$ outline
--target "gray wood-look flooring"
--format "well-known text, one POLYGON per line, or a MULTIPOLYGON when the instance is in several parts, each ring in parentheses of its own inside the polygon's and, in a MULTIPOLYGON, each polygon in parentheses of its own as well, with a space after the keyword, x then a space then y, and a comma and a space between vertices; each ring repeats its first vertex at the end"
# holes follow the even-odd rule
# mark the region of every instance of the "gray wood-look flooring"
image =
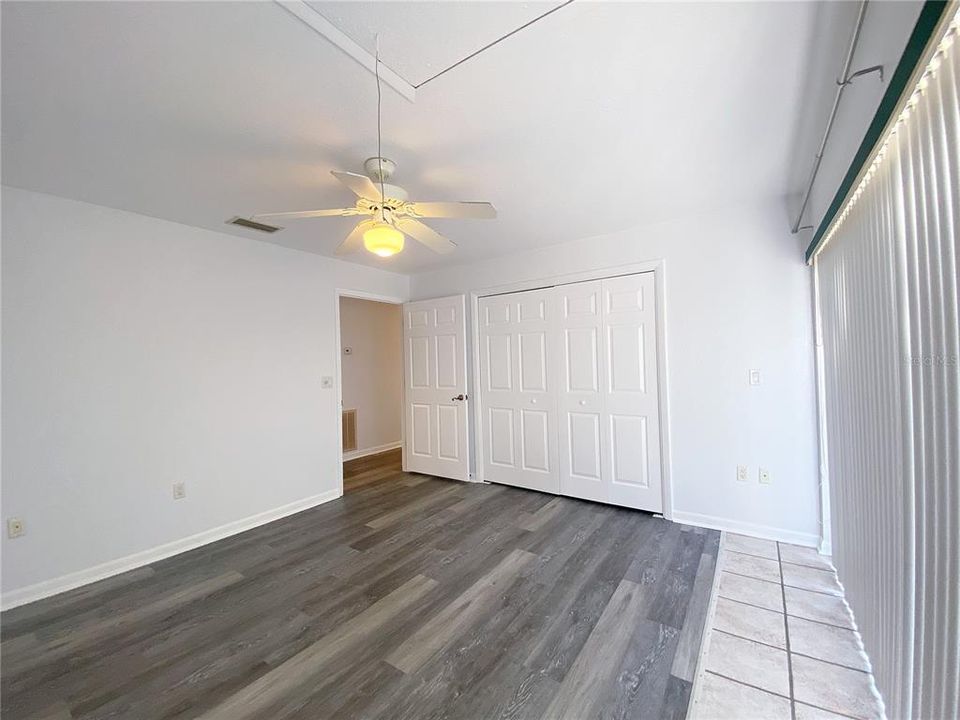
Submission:
POLYGON ((719 533, 674 524, 644 513, 492 485, 467 484, 400 472, 398 452, 348 463, 343 498, 211 545, 2 614, 2 714, 5 719, 54 718, 423 718, 682 718, 686 715, 719 544, 719 533))

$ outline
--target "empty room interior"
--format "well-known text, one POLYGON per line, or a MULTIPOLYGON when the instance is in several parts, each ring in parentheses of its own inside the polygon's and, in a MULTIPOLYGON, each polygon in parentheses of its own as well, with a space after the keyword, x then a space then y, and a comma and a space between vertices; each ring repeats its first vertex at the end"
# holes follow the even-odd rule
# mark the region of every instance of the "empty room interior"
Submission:
POLYGON ((5 720, 133 719, 776 720, 960 719, 960 2, 956 0, 822 0, 771 2, 250 0, 246 2, 0 0, 2 353, 0 357, 0 712, 5 720))

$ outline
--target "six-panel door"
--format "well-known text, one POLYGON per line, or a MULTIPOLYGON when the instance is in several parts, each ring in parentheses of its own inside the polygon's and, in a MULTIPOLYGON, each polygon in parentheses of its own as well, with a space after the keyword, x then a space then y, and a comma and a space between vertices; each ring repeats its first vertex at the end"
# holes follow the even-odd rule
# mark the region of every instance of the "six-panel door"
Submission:
POLYGON ((469 479, 465 329, 465 297, 461 295, 405 304, 403 310, 404 373, 405 381, 405 470, 462 480, 469 479))
POLYGON ((601 281, 595 281, 559 286, 553 289, 558 299, 559 312, 556 325, 561 342, 559 355, 554 359, 559 377, 561 492, 566 495, 596 500, 606 500, 604 489, 604 448, 606 444, 604 421, 604 393, 603 374, 605 363, 605 350, 603 330, 601 281))
POLYGON ((663 510, 661 479, 654 274, 648 273, 559 286, 536 291, 480 299, 481 377, 485 479, 656 512, 663 510))
POLYGON ((555 297, 550 289, 481 298, 479 305, 482 413, 485 480, 504 483, 551 493, 559 493, 556 441, 556 390, 549 359, 555 355, 553 331, 555 297))
POLYGON ((655 294, 655 277, 652 272, 602 280, 604 334, 603 361, 604 415, 603 420, 605 457, 603 498, 606 502, 658 512, 663 512, 661 470, 655 294))

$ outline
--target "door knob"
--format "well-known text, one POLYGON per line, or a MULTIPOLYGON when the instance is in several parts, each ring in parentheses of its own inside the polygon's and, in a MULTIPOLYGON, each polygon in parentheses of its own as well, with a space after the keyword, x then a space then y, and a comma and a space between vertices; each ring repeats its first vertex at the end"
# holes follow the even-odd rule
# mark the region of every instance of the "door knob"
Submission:
POLYGON ((451 401, 462 401, 466 399, 466 395, 462 394, 460 394, 456 396, 451 398, 451 401))
POLYGON ((534 404, 538 403, 537 402, 537 399, 533 398, 535 399, 531 399, 531 403, 534 404))
POLYGON ((587 405, 586 400, 580 400, 579 403, 582 406, 587 405))

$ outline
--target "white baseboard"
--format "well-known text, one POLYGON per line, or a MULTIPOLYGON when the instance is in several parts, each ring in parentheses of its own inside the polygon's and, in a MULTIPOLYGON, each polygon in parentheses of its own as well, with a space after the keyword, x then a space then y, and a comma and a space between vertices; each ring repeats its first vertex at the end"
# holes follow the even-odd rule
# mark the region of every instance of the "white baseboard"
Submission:
POLYGON ((213 528, 196 534, 85 569, 4 593, 0 602, 0 609, 5 610, 58 594, 125 572, 129 571, 248 530, 336 499, 343 494, 337 489, 329 491, 213 528))
POLYGON ((798 545, 818 548, 820 538, 817 534, 796 532, 775 527, 732 520, 725 518, 674 510, 672 520, 678 523, 687 524, 725 531, 798 545))
POLYGON ((343 461, 348 461, 396 449, 402 447, 402 441, 397 441, 382 445, 343 453, 343 461))

